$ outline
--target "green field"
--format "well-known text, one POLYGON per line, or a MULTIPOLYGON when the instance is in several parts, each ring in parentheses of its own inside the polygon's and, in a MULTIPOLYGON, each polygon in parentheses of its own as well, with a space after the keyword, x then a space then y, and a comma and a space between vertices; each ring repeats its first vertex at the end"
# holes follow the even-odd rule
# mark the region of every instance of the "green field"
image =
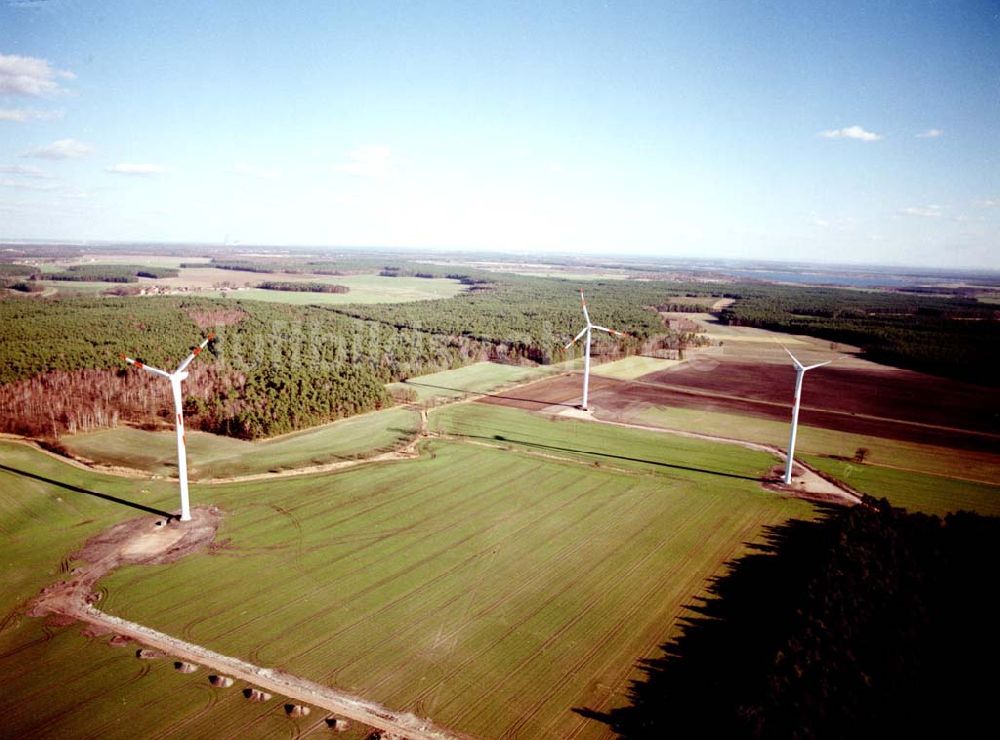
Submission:
POLYGON ((879 498, 887 498, 894 506, 939 515, 961 510, 974 511, 985 515, 1000 516, 1000 485, 972 482, 905 470, 900 470, 850 462, 812 455, 805 457, 806 462, 863 492, 879 498))
MULTIPOLYGON (((3 567, 0 571, 0 663, 5 689, 0 694, 3 736, 30 738, 95 737, 126 740, 139 736, 218 737, 218 727, 230 728, 226 733, 261 739, 289 734, 303 721, 286 718, 278 700, 249 707, 236 687, 226 690, 209 687, 206 670, 189 676, 175 672, 170 661, 138 661, 134 656, 135 646, 109 647, 106 638, 82 637, 80 625, 58 627, 43 620, 23 616, 23 605, 48 583, 68 576, 69 561, 63 559, 91 536, 120 520, 144 515, 119 503, 62 487, 58 483, 165 509, 176 505, 176 485, 165 482, 142 483, 149 493, 141 494, 135 481, 79 470, 22 445, 0 442, 0 465, 44 478, 50 483, 0 468, 0 534, 3 538, 3 567)), ((360 731, 346 737, 365 737, 360 731)))
POLYGON ((635 355, 606 363, 593 365, 591 370, 592 374, 621 380, 632 380, 647 374, 664 370, 678 365, 681 361, 635 355))
POLYGON ((49 291, 53 290, 60 295, 67 296, 76 294, 92 296, 117 287, 127 287, 130 285, 134 286, 139 284, 79 281, 60 281, 42 280, 37 282, 44 290, 49 291))
POLYGON ((515 409, 477 403, 446 406, 430 414, 430 430, 480 443, 518 449, 537 455, 565 457, 586 462, 595 467, 604 467, 686 479, 730 478, 759 480, 778 460, 770 454, 734 445, 712 443, 680 436, 600 424, 576 419, 552 418, 515 409))
MULTIPOLYGON (((996 455, 983 452, 950 449, 878 437, 855 434, 800 425, 796 444, 797 452, 852 458, 857 448, 864 447, 870 451, 865 461, 875 465, 882 464, 900 467, 934 475, 973 479, 985 482, 1000 480, 1000 464, 996 455)), ((644 409, 628 420, 644 424, 775 445, 784 449, 788 444, 789 423, 730 413, 658 406, 644 409)))
POLYGON ((530 366, 512 365, 490 362, 479 362, 459 368, 415 377, 403 382, 388 384, 389 391, 409 389, 416 394, 416 401, 423 402, 435 399, 449 399, 458 398, 467 394, 476 394, 492 392, 510 384, 531 380, 558 371, 551 366, 530 366))
MULTIPOLYGON (((258 442, 252 442, 200 432, 187 432, 189 476, 193 480, 257 474, 324 464, 364 456, 397 447, 415 435, 419 425, 419 414, 411 409, 400 407, 353 417, 326 425, 258 442)), ((75 455, 103 464, 129 467, 160 475, 176 475, 176 438, 172 431, 152 432, 126 427, 63 436, 59 441, 75 455)))
MULTIPOLYGON (((765 525, 812 514, 810 505, 764 492, 754 478, 771 463, 770 456, 733 447, 569 420, 553 421, 511 409, 464 404, 431 412, 434 429, 463 437, 429 441, 418 460, 360 466, 339 473, 191 488, 195 501, 215 503, 226 512, 219 536, 226 547, 169 566, 129 567, 102 581, 102 609, 223 652, 331 684, 477 736, 608 736, 608 727, 572 712, 573 706, 602 710, 623 702, 637 659, 657 655, 657 646, 673 635, 680 613, 725 561, 742 553, 765 525)), ((251 706, 205 684, 204 672, 179 678, 161 665, 142 664, 99 640, 83 641, 73 628, 44 628, 47 639, 39 643, 39 620, 13 619, 0 634, 0 671, 24 677, 8 685, 1 703, 7 727, 20 737, 51 733, 109 737, 166 730, 176 736, 328 732, 317 717, 291 722, 269 705, 251 706), (58 675, 62 691, 43 690, 58 675)), ((0 470, 0 497, 14 570, 4 574, 6 610, 56 575, 62 555, 98 528, 137 513, 108 502, 0 470)), ((5 465, 127 498, 136 496, 137 483, 71 468, 24 446, 1 445, 5 465)), ((144 485, 153 506, 174 507, 174 485, 158 480, 144 485)))
MULTIPOLYGON (((309 281, 346 285, 351 289, 348 293, 319 293, 254 289, 243 289, 233 292, 211 291, 200 291, 198 295, 208 297, 223 297, 302 305, 318 305, 372 303, 399 303, 452 297, 465 289, 459 281, 440 278, 386 277, 374 275, 320 276, 308 275, 309 281)), ((220 281, 239 277, 245 279, 249 273, 220 270, 220 281)), ((257 281, 276 278, 285 279, 290 277, 278 274, 252 274, 257 281)))

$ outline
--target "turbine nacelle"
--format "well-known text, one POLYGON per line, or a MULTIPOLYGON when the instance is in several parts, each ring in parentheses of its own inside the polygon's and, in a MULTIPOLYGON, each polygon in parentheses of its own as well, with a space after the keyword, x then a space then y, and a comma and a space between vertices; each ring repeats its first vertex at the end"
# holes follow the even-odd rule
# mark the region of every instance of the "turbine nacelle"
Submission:
POLYGON ((798 372, 803 372, 827 365, 835 361, 831 360, 807 366, 803 365, 791 352, 788 348, 783 346, 783 348, 792 360, 798 372))

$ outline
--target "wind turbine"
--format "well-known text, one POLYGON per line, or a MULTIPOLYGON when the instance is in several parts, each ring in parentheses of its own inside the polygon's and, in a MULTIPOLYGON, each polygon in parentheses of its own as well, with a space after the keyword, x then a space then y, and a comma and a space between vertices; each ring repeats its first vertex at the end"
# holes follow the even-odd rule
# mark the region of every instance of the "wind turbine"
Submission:
POLYGON ((783 482, 786 486, 791 484, 794 450, 797 431, 797 424, 800 405, 801 392, 804 375, 807 371, 830 364, 832 360, 808 366, 803 366, 792 353, 785 347, 786 352, 792 360, 796 368, 796 376, 790 438, 788 448, 783 482))
POLYGON ((181 382, 188 377, 187 367, 216 335, 211 334, 186 357, 172 373, 151 366, 122 354, 121 358, 128 363, 153 374, 167 378, 170 382, 172 391, 175 409, 175 426, 177 445, 178 468, 181 503, 180 521, 191 521, 188 488, 186 458, 186 452, 182 406, 181 382))
POLYGON ((567 349, 585 336, 585 356, 583 390, 582 403, 581 408, 587 411, 588 400, 590 365, 591 334, 592 330, 599 330, 615 336, 627 336, 622 332, 592 324, 587 307, 582 288, 581 287, 580 292, 583 313, 586 321, 586 325, 575 338, 563 348, 567 349))

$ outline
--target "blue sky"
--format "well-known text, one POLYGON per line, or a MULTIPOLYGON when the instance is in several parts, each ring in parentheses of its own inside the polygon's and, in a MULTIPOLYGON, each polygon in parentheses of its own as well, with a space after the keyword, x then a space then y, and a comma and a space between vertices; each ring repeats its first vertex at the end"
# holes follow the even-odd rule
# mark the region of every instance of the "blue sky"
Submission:
POLYGON ((1000 5, 996 2, 690 2, 291 2, 85 2, 81 0, 0 0, 0 237, 411 247, 760 258, 1000 268, 1000 5))

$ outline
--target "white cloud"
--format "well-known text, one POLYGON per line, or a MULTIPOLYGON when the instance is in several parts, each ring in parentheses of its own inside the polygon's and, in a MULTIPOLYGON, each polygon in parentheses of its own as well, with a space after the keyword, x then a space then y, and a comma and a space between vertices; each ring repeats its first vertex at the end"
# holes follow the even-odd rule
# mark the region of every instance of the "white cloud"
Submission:
POLYGON ((71 138, 56 141, 49 145, 39 147, 22 153, 21 157, 26 157, 53 160, 60 160, 81 158, 91 153, 94 149, 87 144, 71 138))
POLYGON ((138 176, 153 176, 168 173, 170 169, 162 165, 147 163, 119 163, 108 167, 107 166, 106 171, 113 174, 118 174, 138 176))
POLYGON ((44 59, 14 55, 0 54, 0 94, 36 97, 62 92, 58 79, 72 79, 76 77, 72 72, 56 70, 44 59))
POLYGON ((43 184, 7 179, 0 179, 0 186, 23 190, 40 191, 50 191, 57 187, 53 184, 43 184))
POLYGON ((359 147, 349 154, 349 161, 336 167, 337 171, 365 178, 382 178, 389 174, 390 167, 389 158, 391 153, 389 148, 381 145, 359 147))
POLYGON ((854 125, 849 127, 838 129, 823 131, 820 135, 825 138, 834 139, 853 139, 867 142, 879 140, 883 138, 881 135, 868 131, 857 125, 854 125))
POLYGON ((63 111, 39 111, 31 109, 0 109, 0 121, 23 122, 34 120, 50 120, 60 118, 64 115, 63 111))
POLYGON ((0 173, 4 174, 35 178, 49 178, 49 175, 39 168, 34 166, 12 165, 2 165, 0 168, 0 173))
POLYGON ((938 218, 942 216, 941 206, 937 205, 929 205, 927 206, 916 206, 906 207, 899 210, 900 214, 904 215, 931 218, 938 218))
POLYGON ((244 163, 237 163, 233 165, 232 172, 234 174, 242 176, 263 179, 272 179, 278 177, 280 173, 278 170, 258 167, 244 163))
POLYGON ((984 207, 1000 207, 1000 198, 985 198, 977 201, 977 205, 984 207))
POLYGON ((936 138, 941 136, 945 132, 941 129, 935 128, 931 128, 916 135, 917 138, 936 138))

